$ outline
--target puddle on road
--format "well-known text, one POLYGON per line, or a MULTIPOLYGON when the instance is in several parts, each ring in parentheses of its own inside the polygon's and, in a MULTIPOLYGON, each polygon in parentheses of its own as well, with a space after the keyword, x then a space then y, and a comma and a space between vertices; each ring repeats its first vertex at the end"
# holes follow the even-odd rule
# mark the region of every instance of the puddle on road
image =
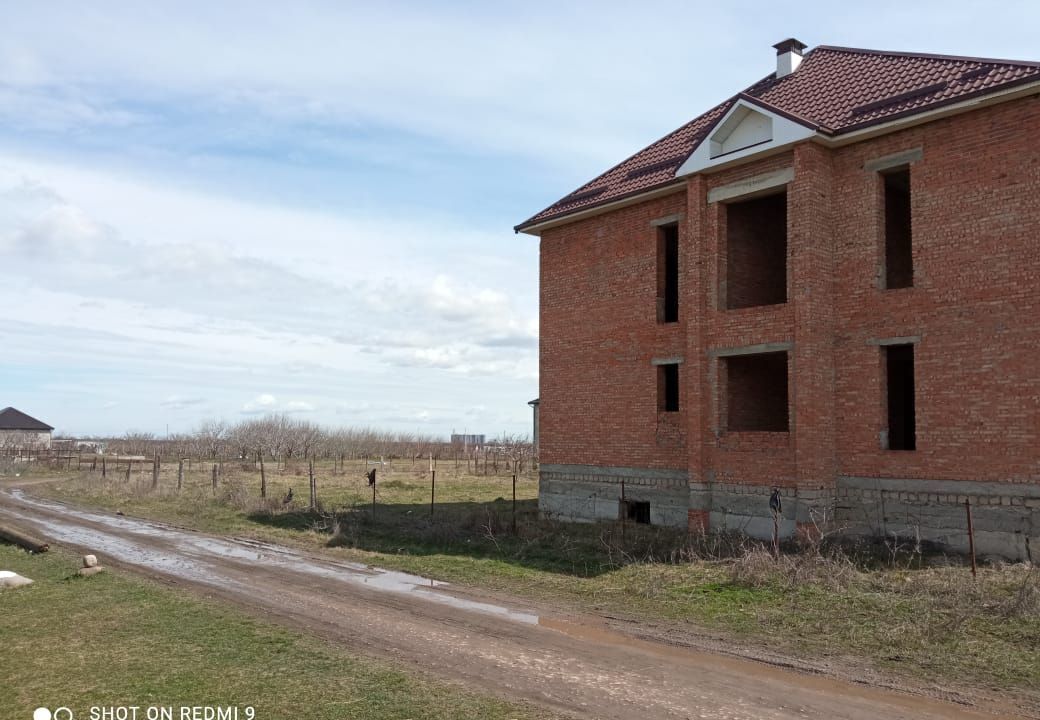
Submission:
POLYGON ((460 598, 434 590, 446 583, 403 572, 370 567, 359 563, 317 560, 290 549, 253 541, 217 539, 143 520, 97 513, 27 496, 20 488, 4 491, 26 506, 63 514, 64 522, 43 516, 21 516, 0 507, 0 513, 38 526, 44 534, 70 544, 91 548, 130 564, 139 565, 170 575, 209 585, 227 586, 232 584, 209 559, 216 558, 277 568, 305 575, 311 575, 394 594, 405 594, 458 609, 482 613, 529 625, 538 625, 538 615, 516 611, 503 606, 460 598), (176 547, 176 553, 165 553, 96 528, 68 523, 68 519, 76 519, 109 527, 132 535, 161 540, 176 547))

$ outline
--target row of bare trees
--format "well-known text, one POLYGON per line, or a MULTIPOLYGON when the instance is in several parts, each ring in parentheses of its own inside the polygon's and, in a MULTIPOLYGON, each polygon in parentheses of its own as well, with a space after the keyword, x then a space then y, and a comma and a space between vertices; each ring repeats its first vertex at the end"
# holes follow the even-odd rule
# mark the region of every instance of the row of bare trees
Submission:
POLYGON ((265 457, 292 460, 371 457, 398 458, 421 458, 431 456, 440 459, 459 457, 464 453, 481 454, 488 450, 507 456, 531 458, 532 446, 528 436, 505 435, 489 441, 485 447, 455 447, 439 438, 427 434, 383 431, 371 428, 331 428, 283 414, 274 414, 233 424, 222 421, 206 421, 191 432, 160 438, 151 433, 130 432, 119 438, 107 439, 107 452, 150 457, 155 455, 225 460, 255 458, 259 452, 265 457))

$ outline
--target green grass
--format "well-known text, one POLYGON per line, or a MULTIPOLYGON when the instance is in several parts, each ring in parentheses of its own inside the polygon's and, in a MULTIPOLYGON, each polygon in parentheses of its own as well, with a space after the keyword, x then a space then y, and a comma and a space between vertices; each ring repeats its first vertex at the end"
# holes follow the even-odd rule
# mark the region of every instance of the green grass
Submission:
POLYGON ((340 718, 389 719, 522 718, 547 717, 533 711, 400 673, 377 661, 354 658, 316 638, 290 632, 235 611, 147 581, 109 571, 86 579, 75 574, 76 558, 58 551, 36 556, 0 544, 0 566, 34 579, 33 586, 0 591, 0 679, 0 719, 28 719, 36 707, 70 706, 76 717, 87 717, 91 705, 221 705, 254 706, 257 718, 340 718))
POLYGON ((428 472, 397 460, 395 472, 380 475, 374 519, 370 493, 358 465, 337 476, 329 467, 319 468, 319 492, 326 514, 305 510, 307 479, 291 466, 282 473, 269 467, 270 499, 265 503, 258 498, 259 479, 249 464, 232 467, 214 496, 207 471, 189 476, 179 493, 174 476, 164 474, 158 491, 150 490, 147 477, 141 484, 72 473, 62 482, 33 488, 33 492, 220 533, 274 541, 474 587, 513 594, 552 605, 725 637, 737 645, 858 668, 864 667, 919 681, 1007 690, 1040 708, 1040 571, 1020 566, 982 569, 976 583, 962 566, 904 569, 793 556, 778 565, 763 554, 744 547, 734 559, 700 560, 684 533, 664 529, 628 526, 623 543, 619 526, 547 522, 537 517, 537 480, 526 476, 518 482, 518 532, 512 534, 511 478, 468 475, 450 468, 437 471, 437 503, 430 517, 428 472), (298 504, 284 509, 278 499, 292 485, 298 504))

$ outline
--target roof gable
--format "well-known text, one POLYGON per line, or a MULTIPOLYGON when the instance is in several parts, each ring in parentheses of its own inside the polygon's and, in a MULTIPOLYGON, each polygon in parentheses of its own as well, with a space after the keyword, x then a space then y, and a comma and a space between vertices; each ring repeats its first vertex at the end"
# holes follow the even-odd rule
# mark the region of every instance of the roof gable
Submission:
POLYGON ((681 177, 765 151, 782 148, 813 136, 816 132, 816 126, 804 121, 797 121, 773 111, 753 98, 743 96, 736 99, 694 148, 692 153, 676 171, 676 176, 681 177))
MULTIPOLYGON (((746 103, 765 115, 771 113, 794 124, 815 128, 821 137, 836 137, 875 125, 914 116, 952 104, 1001 92, 1021 85, 1040 82, 1040 63, 1035 62, 891 52, 820 45, 807 53, 796 71, 779 78, 773 73, 617 165, 517 226, 518 231, 676 184, 682 174, 695 171, 686 163, 735 104, 746 103)), ((749 151, 743 157, 757 154, 749 151)))
POLYGON ((12 407, 8 407, 0 411, 0 430, 48 431, 52 431, 54 428, 12 407))
POLYGON ((745 102, 738 102, 726 115, 718 125, 716 130, 708 136, 707 141, 710 148, 709 158, 713 159, 754 146, 773 141, 772 116, 752 109, 745 102))

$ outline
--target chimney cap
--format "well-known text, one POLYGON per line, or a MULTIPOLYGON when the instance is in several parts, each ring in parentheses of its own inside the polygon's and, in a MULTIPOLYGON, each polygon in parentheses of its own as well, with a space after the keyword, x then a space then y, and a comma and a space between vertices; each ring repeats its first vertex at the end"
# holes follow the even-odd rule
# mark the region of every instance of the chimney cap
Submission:
POLYGON ((794 38, 788 38, 772 46, 777 50, 777 55, 781 55, 787 52, 794 52, 801 56, 803 50, 809 46, 794 38))

